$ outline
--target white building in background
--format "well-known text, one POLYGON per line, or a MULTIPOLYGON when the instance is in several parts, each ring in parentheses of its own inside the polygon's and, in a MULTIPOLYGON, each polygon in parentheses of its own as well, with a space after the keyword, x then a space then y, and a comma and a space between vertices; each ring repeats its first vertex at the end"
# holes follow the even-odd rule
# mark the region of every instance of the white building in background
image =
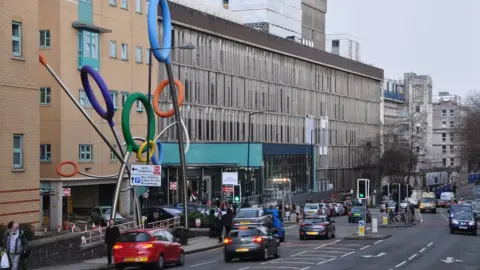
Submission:
MULTIPOLYGON (((246 0, 228 0, 228 9, 235 14, 239 14, 243 19, 243 23, 259 30, 267 32, 273 35, 291 39, 301 43, 302 37, 302 1, 300 0, 246 0)), ((312 46, 314 44, 308 44, 312 46)))
POLYGON ((243 21, 242 14, 236 13, 230 11, 224 7, 225 0, 169 0, 169 1, 194 9, 225 19, 242 25, 243 21))
POLYGON ((326 37, 326 51, 352 60, 359 61, 361 60, 360 53, 360 42, 359 38, 357 38, 349 34, 328 34, 326 37))

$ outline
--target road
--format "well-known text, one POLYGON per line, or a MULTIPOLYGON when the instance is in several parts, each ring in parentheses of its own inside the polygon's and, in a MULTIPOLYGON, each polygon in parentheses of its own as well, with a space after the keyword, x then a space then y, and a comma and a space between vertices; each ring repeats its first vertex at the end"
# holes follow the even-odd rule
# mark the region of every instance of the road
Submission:
POLYGON ((479 269, 480 259, 478 252, 480 245, 480 236, 474 236, 457 234, 453 235, 449 233, 446 209, 442 209, 436 214, 423 214, 418 216, 422 221, 419 225, 407 228, 379 228, 380 233, 393 234, 390 238, 383 240, 343 240, 342 238, 355 232, 357 228, 355 224, 348 224, 345 217, 335 217, 337 229, 337 238, 328 240, 319 240, 299 241, 298 236, 298 225, 294 225, 288 228, 286 243, 281 246, 281 259, 272 259, 266 262, 252 261, 236 261, 227 264, 223 260, 223 254, 221 249, 191 255, 187 257, 186 265, 177 269, 196 269, 201 270, 216 269, 246 270, 263 269, 308 270, 315 269, 338 270, 371 269, 400 270, 415 270, 430 269, 441 270, 454 269, 462 270, 479 269))

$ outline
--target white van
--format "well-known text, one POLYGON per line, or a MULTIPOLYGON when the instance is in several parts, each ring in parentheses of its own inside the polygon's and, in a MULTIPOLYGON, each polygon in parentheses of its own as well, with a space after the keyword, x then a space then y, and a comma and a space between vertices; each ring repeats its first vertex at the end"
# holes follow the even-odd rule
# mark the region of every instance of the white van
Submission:
POLYGON ((452 192, 442 192, 440 196, 440 200, 441 200, 445 202, 450 202, 454 200, 454 193, 452 192))

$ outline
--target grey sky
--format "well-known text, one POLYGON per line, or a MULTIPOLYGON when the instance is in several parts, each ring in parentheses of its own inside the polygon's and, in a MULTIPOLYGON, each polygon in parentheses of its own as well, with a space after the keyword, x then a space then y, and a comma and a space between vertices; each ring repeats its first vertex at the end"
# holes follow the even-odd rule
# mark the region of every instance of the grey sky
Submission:
POLYGON ((328 0, 328 7, 326 23, 327 34, 342 33, 347 33, 360 38, 361 54, 362 61, 384 69, 386 78, 400 79, 404 72, 413 71, 420 74, 432 75, 434 92, 445 91, 464 96, 474 89, 479 89, 480 69, 480 37, 478 29, 480 22, 480 0, 475 0, 328 0))

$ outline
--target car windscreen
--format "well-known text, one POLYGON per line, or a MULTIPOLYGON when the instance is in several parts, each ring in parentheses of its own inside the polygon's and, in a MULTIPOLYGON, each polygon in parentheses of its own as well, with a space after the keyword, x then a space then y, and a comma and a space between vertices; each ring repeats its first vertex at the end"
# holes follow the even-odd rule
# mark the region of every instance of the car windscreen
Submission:
POLYGON ((257 218, 258 216, 258 211, 256 210, 242 210, 242 209, 237 213, 236 218, 257 218))
POLYGON ((101 210, 100 208, 102 215, 109 215, 111 212, 111 208, 102 208, 101 210))
POLYGON ((426 198, 422 198, 421 201, 423 203, 433 203, 435 202, 435 198, 432 198, 428 197, 426 198))
POLYGON ((244 230, 233 230, 227 235, 232 238, 241 237, 247 237, 258 236, 259 234, 258 230, 256 229, 248 229, 244 230))
POLYGON ((351 210, 351 212, 358 213, 363 212, 363 208, 357 207, 353 207, 351 210))
POLYGON ((308 204, 307 206, 306 204, 304 208, 307 210, 315 210, 319 209, 319 205, 317 204, 308 204))
POLYGON ((314 218, 310 219, 305 219, 304 222, 305 224, 309 224, 322 223, 327 222, 325 218, 314 218))
POLYGON ((170 208, 163 208, 164 211, 171 215, 175 217, 175 216, 179 216, 183 213, 182 212, 176 209, 170 208))
POLYGON ((145 242, 149 241, 151 237, 148 233, 138 232, 128 232, 123 234, 118 237, 117 242, 145 242))
POLYGON ((452 205, 450 209, 451 212, 453 213, 463 211, 467 212, 471 212, 472 211, 472 207, 469 205, 454 205, 454 206, 452 205))
POLYGON ((458 220, 467 221, 472 221, 474 220, 474 216, 472 214, 466 213, 457 213, 456 215, 455 213, 454 219, 458 220))

